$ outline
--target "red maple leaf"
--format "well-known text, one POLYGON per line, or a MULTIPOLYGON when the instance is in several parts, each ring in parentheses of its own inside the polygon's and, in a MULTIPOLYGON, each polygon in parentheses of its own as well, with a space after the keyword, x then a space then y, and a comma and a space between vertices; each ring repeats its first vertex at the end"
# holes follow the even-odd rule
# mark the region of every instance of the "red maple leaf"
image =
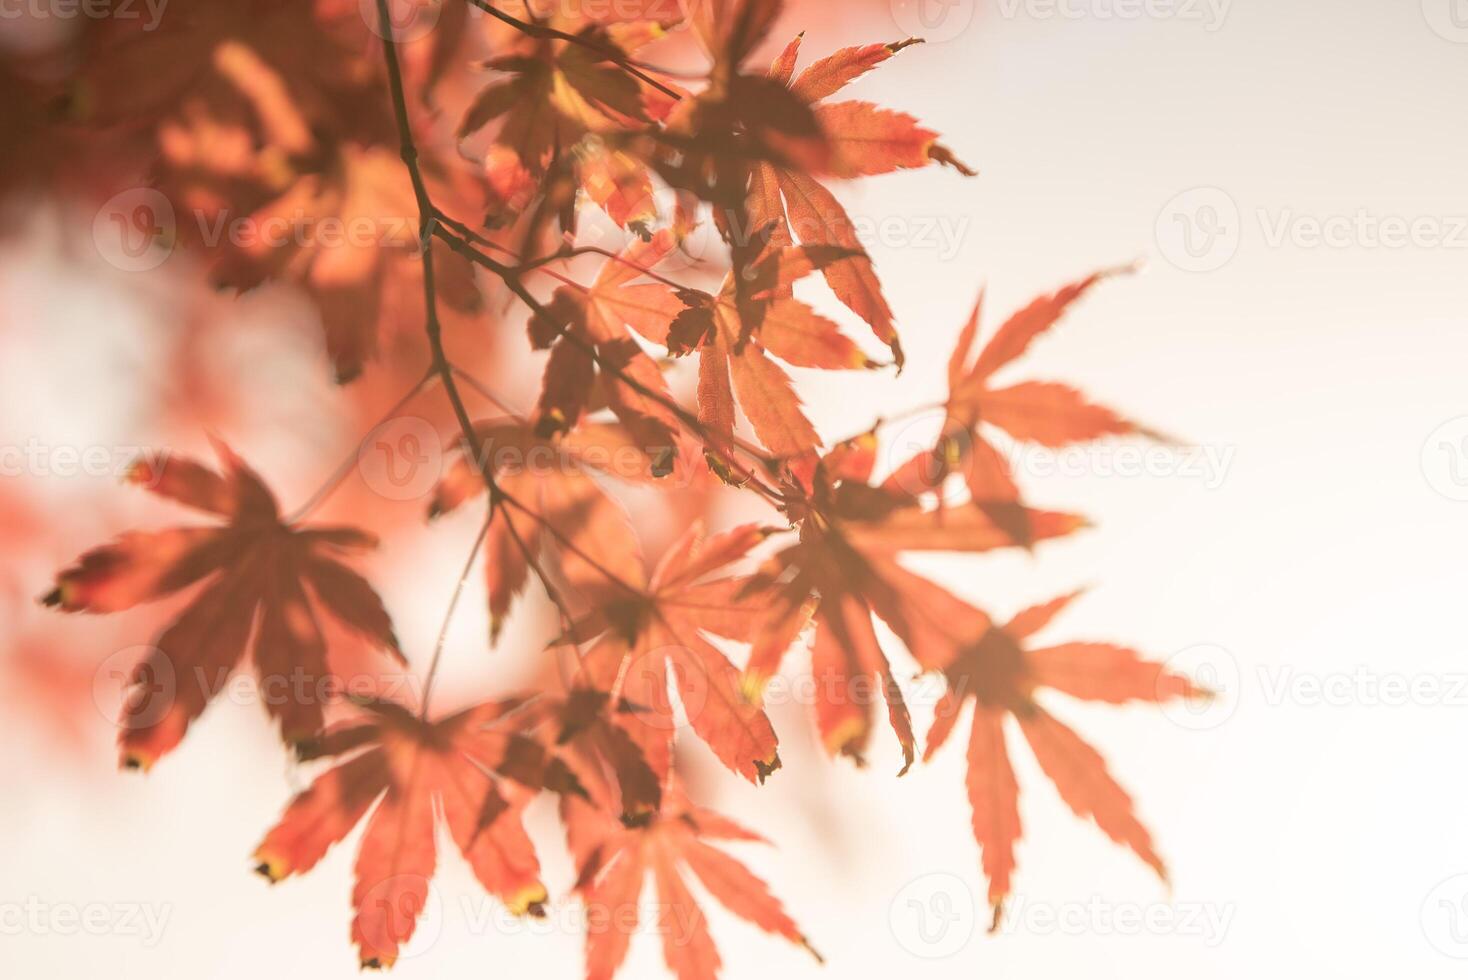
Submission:
POLYGON ((1002 720, 1013 715, 1041 768, 1054 784, 1064 802, 1079 818, 1092 820, 1112 840, 1129 848, 1165 879, 1166 871, 1145 827, 1134 817, 1131 798, 1112 778, 1101 755, 1035 701, 1035 692, 1048 688, 1078 699, 1110 703, 1157 702, 1202 695, 1187 678, 1169 673, 1163 665, 1147 662, 1133 650, 1108 644, 1070 643, 1033 650, 1025 643, 1076 597, 1072 594, 1021 612, 1001 628, 993 625, 983 613, 947 595, 938 597, 952 642, 927 644, 917 653, 925 668, 943 673, 948 686, 928 736, 925 759, 931 759, 949 737, 967 700, 975 703, 968 755, 968 786, 975 838, 981 847, 996 928, 1015 868, 1014 847, 1021 835, 1018 807, 1018 786, 1008 756, 1002 720))
POLYGON ((669 787, 661 810, 630 826, 580 800, 563 798, 562 813, 579 876, 578 889, 587 905, 588 927, 586 942, 587 980, 611 980, 624 962, 639 921, 639 900, 649 873, 653 878, 659 909, 655 930, 661 936, 665 963, 679 980, 715 980, 723 966, 703 913, 688 885, 687 872, 727 910, 766 931, 802 946, 821 959, 766 885, 733 857, 706 841, 763 842, 762 838, 730 820, 692 804, 677 785, 669 787))
POLYGON ((991 376, 1023 354, 1038 336, 1055 325, 1069 307, 1109 273, 1095 273, 1048 296, 1042 296, 1006 321, 977 355, 971 354, 977 338, 982 296, 959 338, 948 367, 949 392, 943 429, 934 451, 914 455, 887 479, 887 488, 913 495, 941 489, 951 476, 961 474, 975 504, 1026 542, 1029 534, 1018 506, 1021 494, 1003 454, 983 434, 990 425, 1017 442, 1062 447, 1112 435, 1155 434, 1105 408, 1088 403, 1080 393, 1065 385, 1048 382, 1027 382, 995 388, 991 376))
POLYGON ((763 230, 775 246, 798 240, 803 244, 838 247, 858 254, 825 267, 822 272, 836 296, 869 324, 877 337, 891 349, 899 368, 904 360, 892 313, 851 218, 835 196, 816 177, 854 177, 885 173, 902 168, 919 168, 938 161, 971 176, 975 174, 938 141, 936 133, 919 125, 912 116, 858 101, 828 103, 824 100, 917 40, 843 48, 807 67, 798 77, 793 74, 802 38, 797 36, 774 62, 768 76, 789 90, 800 102, 810 105, 832 151, 826 169, 811 173, 762 161, 752 173, 748 206, 750 232, 763 230))
POLYGON ((364 967, 387 968, 396 961, 400 946, 411 939, 425 903, 436 862, 436 823, 441 819, 480 883, 514 914, 541 916, 547 896, 534 847, 522 826, 523 809, 540 789, 573 794, 582 791, 568 768, 537 741, 520 733, 518 715, 526 702, 508 701, 477 706, 430 724, 393 703, 373 702, 371 720, 333 730, 301 750, 302 759, 351 756, 326 772, 295 798, 255 852, 258 872, 273 882, 309 871, 364 818, 368 820, 355 863, 353 939, 364 967))
POLYGON ((149 457, 131 470, 128 478, 162 496, 225 519, 224 525, 181 527, 125 534, 113 543, 87 552, 61 574, 42 602, 69 612, 112 613, 196 587, 195 596, 158 638, 153 649, 131 673, 119 740, 124 767, 146 769, 174 748, 251 648, 265 703, 288 743, 308 738, 323 728, 323 698, 316 695, 334 679, 318 612, 325 612, 401 662, 403 658, 387 612, 369 583, 340 560, 340 554, 375 548, 375 537, 348 527, 297 527, 282 520, 275 498, 257 475, 223 444, 215 443, 224 468, 221 475, 194 461, 170 456, 149 457))
MULTIPOLYGON (((765 596, 770 606, 754 642, 746 683, 752 691, 762 689, 814 611, 813 670, 820 696, 813 708, 826 750, 860 760, 871 731, 877 690, 887 703, 890 722, 904 751, 904 773, 915 757, 915 741, 904 696, 875 632, 871 614, 880 617, 921 661, 920 649, 930 641, 926 594, 935 587, 904 569, 896 559, 907 551, 981 552, 1015 546, 1015 538, 977 509, 925 510, 918 501, 869 484, 876 457, 876 439, 869 436, 837 447, 824 457, 801 459, 786 489, 787 512, 799 525, 799 540, 773 557, 744 587, 744 594, 765 596)), ((1026 515, 1037 541, 1067 535, 1086 525, 1082 519, 1066 514, 1030 510, 1026 515)))

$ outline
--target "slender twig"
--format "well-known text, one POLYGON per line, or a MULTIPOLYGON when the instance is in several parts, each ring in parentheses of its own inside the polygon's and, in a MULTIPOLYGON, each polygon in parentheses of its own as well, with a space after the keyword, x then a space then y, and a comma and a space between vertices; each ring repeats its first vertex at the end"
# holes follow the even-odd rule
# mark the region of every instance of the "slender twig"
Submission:
MULTIPOLYGON (((697 416, 666 395, 651 388, 606 359, 596 345, 581 337, 574 330, 562 330, 559 336, 588 355, 603 372, 614 377, 623 385, 669 412, 710 451, 718 454, 731 470, 745 481, 741 486, 748 486, 771 500, 780 500, 778 493, 760 480, 755 472, 747 467, 708 430, 697 416)), ((525 286, 516 269, 489 257, 440 223, 432 231, 452 249, 495 274, 536 314, 549 317, 550 311, 525 286)), ((779 463, 775 458, 736 441, 736 445, 761 464, 771 468, 779 463)))
POLYGON ((441 660, 451 622, 477 557, 487 537, 494 516, 492 511, 486 518, 472 546, 468 557, 457 581, 439 631, 425 678, 420 709, 420 719, 427 720, 433 687, 441 660))
POLYGON ((495 7, 487 0, 468 0, 472 5, 499 20, 515 28, 526 36, 543 40, 559 40, 580 46, 599 54, 634 77, 675 100, 682 99, 679 92, 654 78, 614 45, 583 34, 574 34, 537 23, 527 23, 495 7))
MULTIPOLYGON (((488 520, 492 520, 498 507, 509 504, 560 537, 565 537, 540 515, 526 507, 499 487, 487 459, 478 450, 478 441, 473 423, 458 387, 455 373, 445 351, 438 312, 435 266, 431 245, 435 233, 441 230, 438 212, 427 189, 421 170, 408 112, 406 94, 386 0, 376 0, 391 96, 400 144, 400 155, 408 171, 419 210, 419 235, 423 268, 423 290, 425 310, 425 330, 430 345, 433 371, 440 379, 459 425, 468 451, 473 454, 490 495, 488 520)), ((564 616, 568 616, 551 581, 539 564, 537 558, 514 526, 513 520, 508 520, 509 531, 516 545, 564 616)), ((583 552, 582 558, 612 582, 630 591, 637 591, 583 552)))
MULTIPOLYGON (((305 519, 343 484, 352 471, 359 465, 361 445, 359 441, 356 452, 343 461, 333 473, 296 512, 286 519, 286 523, 295 524, 305 519)), ((431 382, 437 378, 437 373, 430 369, 423 377, 369 429, 369 433, 394 418, 431 382)))

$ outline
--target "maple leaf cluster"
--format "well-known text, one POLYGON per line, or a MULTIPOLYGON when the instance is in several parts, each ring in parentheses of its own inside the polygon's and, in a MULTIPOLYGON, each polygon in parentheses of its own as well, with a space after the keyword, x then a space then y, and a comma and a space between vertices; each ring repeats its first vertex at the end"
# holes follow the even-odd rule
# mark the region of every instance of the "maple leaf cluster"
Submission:
POLYGON ((429 704, 443 644, 421 663, 417 700, 347 685, 350 676, 412 673, 382 598, 355 564, 378 540, 369 531, 310 520, 334 483, 298 513, 285 514, 265 481, 221 441, 218 467, 170 453, 139 461, 132 482, 217 521, 128 534, 85 553, 59 574, 43 601, 66 612, 112 613, 181 595, 183 604, 127 678, 119 741, 123 765, 146 770, 176 750, 233 672, 249 663, 282 739, 301 762, 332 761, 263 837, 254 864, 272 883, 310 871, 359 824, 351 933, 363 966, 390 967, 413 936, 435 868, 440 822, 484 889, 518 915, 544 915, 551 896, 522 819, 538 795, 556 795, 577 875, 571 892, 596 911, 586 938, 587 978, 611 978, 625 960, 649 876, 665 914, 694 913, 691 936, 660 927, 668 968, 682 980, 711 980, 722 966, 689 880, 740 918, 808 949, 812 945, 764 883, 717 845, 760 838, 689 799, 677 745, 686 731, 731 772, 755 784, 780 777, 779 736, 763 704, 771 681, 809 653, 815 729, 828 753, 862 762, 885 717, 908 768, 942 748, 972 701, 967 789, 996 925, 1011 887, 1021 831, 1010 733, 1018 731, 1067 806, 1165 875, 1153 842, 1099 754, 1042 705, 1041 691, 1115 704, 1197 697, 1204 692, 1129 649, 1101 643, 1034 643, 1074 595, 998 620, 903 564, 904 555, 1029 549, 1088 527, 1083 517, 1030 506, 1005 459, 1006 443, 1058 446, 1152 433, 1059 383, 993 380, 1108 274, 1094 274, 1014 314, 980 347, 978 307, 957 341, 934 445, 890 466, 880 429, 829 442, 806 415, 791 370, 873 372, 905 364, 895 313, 835 187, 840 181, 932 165, 974 173, 913 116, 840 93, 920 39, 844 48, 800 67, 803 37, 792 39, 767 67, 754 63, 783 9, 779 0, 639 1, 598 8, 531 0, 443 0, 434 32, 406 38, 399 0, 380 0, 365 20, 355 0, 178 2, 155 32, 116 22, 88 28, 85 67, 67 85, 50 126, 104 129, 145 157, 154 186, 188 216, 178 234, 221 288, 290 283, 315 304, 334 377, 355 384, 379 362, 415 359, 428 376, 407 398, 443 398, 453 419, 450 459, 428 502, 426 519, 478 507, 491 646, 532 588, 543 592, 557 619, 539 656, 565 668, 533 690, 440 715, 429 704), (710 534, 694 520, 652 561, 621 489, 665 494, 740 493, 762 502, 771 517, 710 534), (460 354, 506 321, 527 330, 526 349, 545 353, 537 398, 522 413, 463 368, 460 354), (283 241, 202 238, 197 231, 242 217, 257 224, 368 220, 382 234, 341 245, 305 232, 283 241), (944 691, 921 749, 904 685, 915 671, 941 679, 944 691), (817 274, 880 348, 874 355, 803 296, 817 274), (698 226, 710 224, 724 245, 713 279, 689 251, 698 226), (699 71, 659 68, 659 53, 697 45, 699 71), (616 226, 623 244, 609 249, 584 232, 596 221, 616 226), (685 398, 677 379, 692 359, 695 394, 685 398))

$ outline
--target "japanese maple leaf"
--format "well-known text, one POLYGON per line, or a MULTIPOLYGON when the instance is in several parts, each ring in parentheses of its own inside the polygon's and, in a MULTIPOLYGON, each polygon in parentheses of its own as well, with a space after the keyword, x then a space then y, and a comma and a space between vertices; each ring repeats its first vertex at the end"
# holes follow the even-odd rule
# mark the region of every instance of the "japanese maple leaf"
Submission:
POLYGON ((734 914, 765 931, 806 948, 819 962, 819 956, 762 880, 711 841, 764 842, 762 838, 730 820, 691 803, 676 784, 669 789, 661 810, 630 826, 580 800, 563 798, 562 814, 579 875, 578 887, 589 912, 586 942, 587 980, 610 980, 622 966, 637 928, 640 898, 649 873, 654 882, 665 963, 678 980, 715 980, 723 964, 708 930, 705 916, 689 886, 688 872, 716 900, 734 914))
POLYGON ((696 5, 692 24, 712 60, 707 86, 694 97, 681 99, 668 114, 663 127, 647 135, 654 147, 640 150, 669 185, 715 204, 714 216, 722 233, 731 240, 750 238, 744 213, 746 193, 754 166, 765 161, 802 170, 823 169, 828 163, 832 150, 811 106, 767 75, 744 72, 743 65, 768 32, 783 8, 782 0, 713 0, 696 5))
POLYGON ((1071 594, 1022 612, 1002 627, 992 625, 984 614, 950 596, 940 597, 950 635, 963 638, 949 646, 931 644, 918 653, 925 668, 943 673, 948 686, 928 736, 925 759, 931 759, 951 735, 968 700, 975 702, 968 753, 968 790, 973 812, 973 831, 980 846, 996 928, 1015 868, 1014 846, 1021 836, 1017 784, 1006 746, 1004 717, 1013 716, 1042 770, 1054 784, 1064 802, 1079 818, 1092 820, 1112 841, 1127 847, 1165 879, 1166 870, 1145 827, 1134 816, 1131 797, 1112 778, 1101 755, 1035 701, 1036 691, 1048 688, 1078 699, 1110 703, 1159 702, 1201 695, 1188 679, 1168 672, 1163 665, 1147 662, 1133 650, 1108 644, 1069 643, 1032 650, 1027 642, 1076 597, 1071 594))
POLYGON ((961 473, 975 504, 1013 532, 1022 544, 1029 536, 1019 505, 1020 493, 1004 455, 984 436, 986 425, 998 429, 1017 442, 1058 448, 1114 435, 1156 435, 1106 408, 1087 403, 1081 394, 1066 385, 1048 382, 1027 382, 996 388, 991 376, 1024 353, 1035 338, 1053 326, 1068 307, 1109 274, 1102 271, 1038 299, 1004 323, 974 359, 972 355, 978 329, 982 297, 961 334, 948 366, 949 393, 943 430, 935 450, 917 455, 895 470, 886 486, 909 494, 939 490, 951 475, 961 473))
POLYGON ((589 287, 567 285, 558 289, 544 316, 537 316, 531 323, 532 343, 552 348, 544 379, 543 410, 553 410, 570 428, 586 410, 596 381, 607 405, 656 460, 658 476, 670 472, 681 422, 670 406, 672 399, 660 368, 633 337, 632 330, 654 342, 666 344, 671 323, 686 307, 672 287, 663 282, 639 282, 676 246, 673 229, 664 229, 646 241, 634 240, 617 258, 608 260, 589 287))
MULTIPOLYGON (((308 128, 308 118, 279 96, 263 62, 249 51, 234 52, 235 72, 246 77, 265 76, 264 93, 250 107, 270 136, 261 147, 249 128, 190 115, 161 126, 162 164, 159 182, 178 212, 180 240, 205 254, 215 284, 243 291, 278 278, 299 284, 319 309, 328 353, 339 382, 353 381, 376 355, 385 333, 420 335, 423 322, 421 245, 418 238, 418 207, 408 173, 396 148, 337 141, 308 128)), ((479 311, 481 300, 468 259, 433 242, 437 290, 444 313, 468 317, 479 311)), ((458 214, 473 210, 483 201, 484 189, 472 176, 425 153, 420 167, 436 203, 458 214)))
POLYGON ((431 518, 456 509, 466 500, 487 492, 481 465, 488 466, 503 496, 494 506, 484 544, 492 642, 496 639, 516 596, 523 591, 538 555, 544 550, 555 554, 561 576, 584 601, 595 602, 616 593, 607 575, 638 576, 643 572, 640 546, 623 507, 607 495, 593 474, 598 473, 634 482, 651 481, 652 463, 645 452, 620 425, 584 422, 562 437, 542 436, 534 423, 509 418, 477 423, 478 452, 467 453, 462 443, 434 492, 429 511, 431 518))
POLYGON ((683 292, 683 298, 695 304, 677 318, 661 341, 676 355, 696 348, 700 354, 698 399, 700 420, 726 450, 733 446, 736 398, 763 445, 780 458, 797 457, 819 446, 822 441, 805 415, 789 376, 768 354, 800 367, 832 369, 870 368, 877 366, 829 320, 787 293, 795 281, 847 254, 837 249, 792 247, 770 251, 745 270, 746 295, 741 296, 733 272, 726 279, 717 297, 683 292))
POLYGON ((342 527, 299 527, 282 520, 274 497, 258 476, 224 445, 215 444, 224 467, 221 475, 194 461, 168 455, 146 459, 132 469, 128 478, 165 497, 225 519, 220 526, 187 526, 126 534, 111 544, 87 552, 61 574, 42 602, 69 612, 112 613, 198 586, 192 600, 162 633, 149 654, 132 670, 118 738, 124 767, 146 769, 178 744, 250 649, 262 691, 286 690, 287 695, 262 697, 287 742, 300 742, 323 728, 323 699, 313 693, 333 678, 319 612, 326 613, 402 663, 389 616, 369 582, 340 561, 340 554, 373 549, 377 539, 358 529, 342 527))
POLYGON ((768 536, 764 529, 749 524, 705 540, 697 522, 668 550, 649 577, 643 572, 623 579, 621 595, 610 599, 574 624, 570 639, 590 644, 575 686, 605 693, 612 704, 628 703, 633 713, 617 716, 656 772, 667 774, 677 722, 669 693, 670 674, 690 726, 727 768, 757 783, 780 767, 777 738, 764 710, 744 696, 739 671, 703 634, 749 641, 759 606, 738 596, 744 581, 726 570, 768 536))
POLYGON ((827 103, 826 98, 917 40, 843 48, 793 76, 802 37, 797 37, 773 63, 768 76, 789 90, 801 102, 810 106, 832 150, 827 168, 813 173, 761 161, 752 172, 748 207, 750 231, 765 229, 774 245, 797 240, 804 244, 836 246, 858 254, 825 267, 822 272, 836 296, 869 324, 877 337, 891 349, 899 367, 905 361, 891 311, 853 222, 839 201, 817 178, 821 176, 852 177, 885 173, 901 168, 917 168, 938 161, 972 177, 974 173, 937 141, 937 134, 920 126, 913 117, 859 101, 827 103))
MULTIPOLYGON (((152 29, 137 29, 144 19, 115 19, 92 32, 78 102, 100 122, 141 122, 156 131, 156 182, 174 208, 174 227, 163 221, 160 230, 203 252, 218 285, 247 290, 269 279, 286 279, 302 287, 320 311, 329 356, 340 381, 355 379, 378 350, 381 324, 422 333, 416 199, 401 161, 391 114, 384 112, 380 41, 354 3, 303 4, 266 0, 229 4, 182 0, 152 29)), ((439 291, 445 310, 466 316, 477 311, 480 302, 468 261, 443 249, 439 257, 439 291)), ((424 153, 422 166, 438 203, 456 212, 484 199, 468 172, 449 175, 434 154, 424 153)))
POLYGON ((535 740, 518 733, 516 714, 524 702, 511 701, 481 705, 429 724, 395 703, 373 702, 369 721, 328 731, 319 741, 303 747, 302 759, 343 758, 294 799, 254 853, 258 872, 272 882, 309 871, 364 818, 366 822, 354 869, 352 936, 363 967, 390 968, 413 934, 426 900, 436 861, 436 824, 440 819, 481 885, 515 914, 541 916, 547 896, 534 847, 522 826, 522 811, 540 789, 574 794, 581 791, 569 769, 535 740))
MULTIPOLYGON (((933 642, 923 581, 901 567, 897 556, 908 551, 983 552, 1015 545, 1012 536, 977 509, 925 510, 916 499, 870 485, 878 445, 871 435, 836 447, 822 459, 810 455, 794 468, 785 490, 787 515, 798 525, 798 541, 773 557, 741 590, 740 597, 761 597, 768 606, 755 636, 744 683, 747 691, 760 692, 813 614, 815 623, 812 654, 819 697, 813 709, 825 749, 861 761, 871 733, 877 690, 887 703, 889 720, 904 754, 904 774, 915 758, 915 740, 904 696, 874 629, 872 613, 882 619, 920 661, 920 649, 933 642)), ((1081 518, 1061 513, 1034 511, 1026 513, 1037 540, 1065 536, 1086 525, 1081 518)))
POLYGON ((506 77, 487 85, 469 105, 456 131, 461 141, 497 121, 497 129, 485 153, 485 169, 497 200, 492 217, 499 222, 524 212, 551 170, 563 168, 573 173, 581 188, 620 225, 652 219, 653 190, 647 167, 632 156, 609 145, 598 135, 645 128, 672 106, 667 97, 617 64, 665 32, 657 22, 594 23, 577 12, 554 8, 541 26, 576 36, 578 41, 518 36, 509 41, 514 51, 489 60, 484 66, 506 77))
POLYGON ((272 75, 281 80, 279 93, 300 105, 317 120, 338 126, 348 119, 370 125, 362 101, 348 112, 346 102, 366 99, 368 92, 383 92, 364 82, 374 80, 381 59, 368 23, 354 3, 301 4, 279 0, 250 0, 225 4, 205 0, 171 0, 165 14, 87 19, 73 100, 83 122, 95 127, 123 124, 152 125, 191 106, 219 120, 238 112, 241 91, 249 85, 232 73, 229 61, 238 51, 249 51, 269 66, 272 75))

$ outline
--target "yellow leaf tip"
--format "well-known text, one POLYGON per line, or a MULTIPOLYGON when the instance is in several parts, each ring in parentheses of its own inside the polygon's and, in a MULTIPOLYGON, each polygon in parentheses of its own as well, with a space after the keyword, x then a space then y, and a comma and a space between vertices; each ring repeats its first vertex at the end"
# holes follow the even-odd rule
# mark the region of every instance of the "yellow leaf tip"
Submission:
POLYGON ((506 900, 507 909, 515 916, 524 916, 528 915, 535 918, 542 918, 546 915, 545 905, 548 900, 548 893, 543 884, 537 882, 512 895, 506 900))

